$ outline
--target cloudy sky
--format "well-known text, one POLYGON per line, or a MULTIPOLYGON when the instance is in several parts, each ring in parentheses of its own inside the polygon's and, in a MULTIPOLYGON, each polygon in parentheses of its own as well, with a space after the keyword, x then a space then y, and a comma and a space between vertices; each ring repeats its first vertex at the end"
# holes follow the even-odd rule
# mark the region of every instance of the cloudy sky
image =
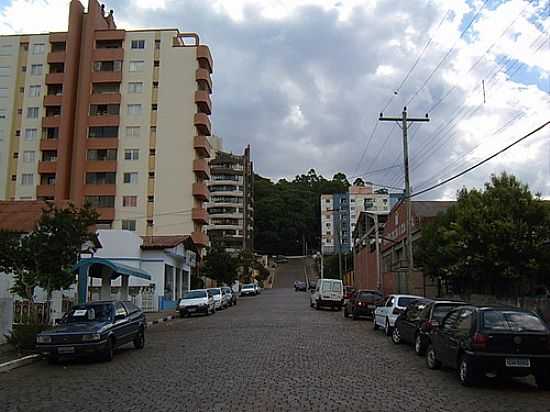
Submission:
MULTIPOLYGON (((550 0, 222 0, 112 0, 106 2, 106 9, 115 9, 115 18, 120 28, 172 27, 199 33, 201 41, 210 46, 214 60, 213 121, 215 132, 223 138, 226 149, 238 152, 247 144, 251 144, 257 173, 273 178, 290 177, 313 168, 328 177, 341 170, 349 176, 361 176, 378 184, 403 188, 401 129, 394 124, 377 120, 380 111, 398 117, 406 104, 410 116, 423 117, 428 111, 431 122, 414 124, 409 131, 409 145, 413 191, 425 188, 464 169, 496 151, 550 119, 550 0)), ((453 198, 457 187, 481 186, 492 173, 506 171, 516 174, 534 190, 550 197, 550 125, 520 145, 454 182, 423 196, 427 199, 453 198)), ((68 0, 0 0, 0 32, 10 33, 66 30, 68 0)))

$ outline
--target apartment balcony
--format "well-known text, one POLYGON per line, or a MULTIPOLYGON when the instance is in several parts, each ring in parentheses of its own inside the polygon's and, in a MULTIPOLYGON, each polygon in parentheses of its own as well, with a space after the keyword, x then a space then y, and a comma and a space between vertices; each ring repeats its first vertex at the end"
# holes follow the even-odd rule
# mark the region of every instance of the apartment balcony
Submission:
POLYGON ((104 61, 119 60, 119 61, 123 60, 124 54, 124 48, 101 48, 99 49, 93 49, 93 61, 104 61))
POLYGON ((89 127, 100 126, 118 126, 120 123, 120 116, 118 115, 101 115, 99 116, 88 116, 88 125, 89 127))
POLYGON ((89 103, 92 104, 120 104, 121 102, 121 94, 119 93, 110 93, 108 94, 94 94, 89 97, 89 103))
POLYGON ((104 71, 100 72, 92 72, 91 75, 91 82, 94 83, 104 83, 121 82, 122 80, 122 72, 120 71, 104 71))
POLYGON ((210 73, 212 73, 213 63, 212 57, 209 49, 208 46, 204 45, 200 45, 196 47, 196 52, 197 60, 198 62, 200 67, 206 69, 210 73))
POLYGON ((42 120, 42 127, 45 128, 59 128, 60 126, 61 120, 61 116, 49 116, 47 117, 43 117, 42 120))
POLYGON ((196 70, 196 80, 198 84, 203 86, 204 88, 208 89, 209 93, 212 93, 212 82, 211 78, 210 73, 207 69, 200 68, 196 70))
POLYGON ((98 219, 99 220, 106 221, 110 221, 114 220, 115 214, 115 208, 95 208, 95 209, 99 214, 100 215, 98 219))
POLYGON ((209 216, 207 210, 206 210, 202 208, 193 208, 192 211, 192 220, 200 224, 208 224, 209 216))
POLYGON ((55 196, 55 185, 53 184, 47 185, 49 184, 40 184, 36 186, 36 197, 50 197, 55 196))
POLYGON ((38 164, 38 173, 41 174, 54 174, 56 171, 56 161, 39 161, 38 164))
POLYGON ((95 33, 95 40, 124 40, 125 38, 125 31, 123 30, 96 30, 95 33))
POLYGON ((210 177, 210 173, 208 163, 208 161, 204 159, 195 159, 193 162, 193 172, 199 177, 203 179, 209 179, 210 177))
POLYGON ((55 51, 53 52, 49 52, 47 56, 47 62, 48 64, 57 63, 65 63, 66 53, 65 51, 55 51))
POLYGON ((220 224, 210 223, 209 226, 209 230, 214 230, 212 229, 219 230, 241 230, 243 229, 243 225, 235 224, 220 224))
POLYGON ((44 97, 44 103, 43 101, 44 106, 58 106, 62 105, 63 96, 61 95, 47 95, 45 96, 44 97))
POLYGON ((192 232, 191 237, 193 241, 197 247, 202 248, 207 247, 209 243, 209 239, 207 235, 204 233, 199 231, 196 231, 192 232))
POLYGON ((48 139, 44 138, 40 140, 40 150, 44 151, 49 150, 57 150, 58 146, 58 139, 48 139))
POLYGON ((208 201, 209 199, 209 193, 208 188, 206 184, 202 182, 196 182, 198 183, 193 183, 192 188, 192 193, 195 198, 202 201, 208 201))
POLYGON ((62 84, 64 80, 64 73, 47 73, 46 76, 45 83, 48 84, 62 84))
POLYGON ((85 195, 90 196, 100 196, 98 195, 107 196, 116 196, 116 184, 85 184, 84 191, 85 195))
POLYGON ((210 97, 208 92, 199 90, 195 92, 195 104, 197 105, 198 109, 201 113, 205 113, 209 115, 211 114, 211 110, 212 106, 210 97))
POLYGON ((211 134, 211 124, 208 115, 203 113, 196 113, 194 116, 194 124, 197 130, 200 135, 210 136, 211 134))
POLYGON ((67 41, 67 32, 51 32, 49 35, 49 41, 50 43, 65 42, 67 41))
POLYGON ((194 136, 194 148, 197 153, 200 157, 206 158, 210 158, 211 156, 211 147, 207 137, 206 136, 198 135, 199 136, 194 136))
POLYGON ((98 160, 86 160, 86 172, 117 172, 117 160, 104 160, 106 161, 98 160))
POLYGON ((90 149, 117 149, 119 143, 118 138, 88 138, 87 141, 87 148, 90 149))

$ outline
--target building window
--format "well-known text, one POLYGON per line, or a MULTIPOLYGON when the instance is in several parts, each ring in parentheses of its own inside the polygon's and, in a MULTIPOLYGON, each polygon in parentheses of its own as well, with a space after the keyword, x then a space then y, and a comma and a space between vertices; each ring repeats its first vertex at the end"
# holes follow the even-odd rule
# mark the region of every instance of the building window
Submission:
POLYGON ((43 71, 43 65, 41 64, 32 64, 31 67, 31 72, 30 74, 34 76, 42 75, 43 71))
POLYGON ((138 115, 142 114, 142 105, 140 104, 128 104, 127 108, 128 110, 128 115, 138 115))
POLYGON ((90 205, 91 207, 96 208, 114 208, 115 202, 115 197, 113 196, 103 196, 97 195, 99 196, 86 196, 85 199, 85 203, 90 205))
POLYGON ((127 126, 126 129, 126 136, 129 137, 139 137, 140 135, 140 127, 138 126, 127 126))
POLYGON ((156 135, 156 130, 157 130, 156 126, 152 126, 151 125, 150 130, 151 135, 156 135))
POLYGON ((8 89, 7 87, 3 87, 1 88, 0 89, 0 98, 7 98, 8 96, 8 89))
POLYGON ((132 40, 131 43, 131 48, 134 49, 144 49, 145 47, 145 40, 132 40))
POLYGON ((44 150, 46 151, 42 151, 42 161, 48 162, 52 162, 57 160, 57 151, 55 150, 44 150))
POLYGON ((155 172, 150 172, 149 171, 148 176, 150 179, 154 179, 155 177, 155 172))
POLYGON ((24 74, 27 70, 27 67, 28 66, 24 65, 22 67, 21 65, 21 70, 24 74))
POLYGON ((123 176, 123 182, 126 184, 137 184, 138 180, 138 173, 136 172, 125 172, 123 176))
POLYGON ((152 227, 154 225, 154 221, 152 219, 148 219, 147 221, 147 225, 148 227, 152 227))
POLYGON ((16 181, 17 180, 16 175, 11 175, 11 179, 12 181, 16 181))
POLYGON ((28 90, 28 93, 29 97, 39 97, 41 93, 41 86, 39 85, 31 85, 28 90))
POLYGON ((154 203, 154 197, 153 195, 149 195, 147 199, 148 203, 154 203))
POLYGON ((155 156, 156 154, 156 149, 150 149, 149 155, 151 156, 155 156))
POLYGON ((18 128, 15 132, 15 136, 18 137, 20 136, 20 131, 18 128))
POLYGON ((89 130, 88 137, 91 138, 114 138, 118 137, 118 126, 99 126, 95 127, 90 127, 89 130))
POLYGON ((34 162, 35 160, 35 152, 33 151, 24 151, 23 154, 23 162, 28 163, 34 162))
POLYGON ((122 230, 135 231, 136 229, 136 221, 134 220, 122 220, 122 230))
POLYGON ((123 196, 122 201, 122 206, 125 207, 137 207, 137 196, 123 196))
POLYGON ((161 44, 161 40, 155 40, 155 49, 158 49, 156 50, 160 49, 161 44))
POLYGON ((27 110, 27 118, 30 119, 37 119, 39 116, 39 108, 37 107, 28 107, 27 110))
POLYGON ((22 174, 21 177, 21 184, 24 185, 33 185, 33 174, 22 174))
POLYGON ((158 88, 159 86, 159 82, 157 81, 153 81, 153 88, 158 88))
POLYGON ((332 225, 330 223, 325 223, 327 224, 324 226, 329 227, 332 225))
POLYGON ((34 43, 31 47, 31 53, 34 55, 40 55, 44 54, 45 50, 45 44, 39 43, 35 44, 34 43))
POLYGON ((160 61, 158 60, 154 60, 154 67, 160 67, 160 61))
POLYGON ((94 184, 98 185, 107 184, 116 184, 116 172, 93 172, 86 174, 86 184, 94 184))
POLYGON ((158 109, 158 104, 152 104, 152 111, 157 111, 158 109))
MULTIPOLYGON (((122 61, 118 60, 113 60, 115 61, 96 61, 94 64, 94 71, 97 72, 120 72, 122 68, 122 61)), ((50 65, 50 71, 51 73, 51 69, 52 65, 50 65)))
POLYGON ((144 61, 142 60, 134 60, 129 62, 129 72, 143 72, 144 68, 144 61))
POLYGON ((143 82, 129 82, 128 85, 128 93, 143 93, 143 82))
POLYGON ((117 149, 90 149, 92 150, 88 150, 87 157, 88 160, 96 160, 101 161, 116 160, 117 158, 117 149))
POLYGON ((139 160, 139 149, 125 149, 124 154, 124 159, 127 160, 139 160))

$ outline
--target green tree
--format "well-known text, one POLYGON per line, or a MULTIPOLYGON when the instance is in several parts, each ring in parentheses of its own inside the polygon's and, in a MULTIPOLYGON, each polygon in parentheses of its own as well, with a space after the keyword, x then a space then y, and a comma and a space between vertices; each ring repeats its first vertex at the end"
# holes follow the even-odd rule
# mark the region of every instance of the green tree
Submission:
POLYGON ((237 279, 238 275, 237 270, 238 264, 236 259, 227 252, 222 243, 214 243, 207 251, 202 269, 202 274, 220 283, 224 283, 230 285, 237 279))
POLYGON ((548 206, 537 196, 532 195, 527 185, 521 183, 514 176, 503 174, 492 177, 483 190, 472 189, 459 191, 456 204, 423 228, 416 255, 417 262, 423 266, 424 272, 430 276, 450 281, 457 292, 517 296, 525 293, 537 283, 548 284, 548 271, 550 267, 550 250, 546 244, 550 237, 550 212, 548 206))

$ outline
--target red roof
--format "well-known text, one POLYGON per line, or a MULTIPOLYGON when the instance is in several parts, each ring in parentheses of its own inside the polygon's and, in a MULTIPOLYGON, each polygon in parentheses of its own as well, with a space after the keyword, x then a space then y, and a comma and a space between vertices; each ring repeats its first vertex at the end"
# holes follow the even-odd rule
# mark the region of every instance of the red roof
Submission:
POLYGON ((0 201, 0 230, 22 233, 26 233, 31 232, 41 216, 42 210, 46 208, 47 204, 43 201, 27 201, 20 200, 16 201, 0 201))
POLYGON ((191 236, 187 235, 163 235, 159 236, 142 236, 143 242, 141 249, 162 249, 171 248, 176 246, 186 241, 191 236))

